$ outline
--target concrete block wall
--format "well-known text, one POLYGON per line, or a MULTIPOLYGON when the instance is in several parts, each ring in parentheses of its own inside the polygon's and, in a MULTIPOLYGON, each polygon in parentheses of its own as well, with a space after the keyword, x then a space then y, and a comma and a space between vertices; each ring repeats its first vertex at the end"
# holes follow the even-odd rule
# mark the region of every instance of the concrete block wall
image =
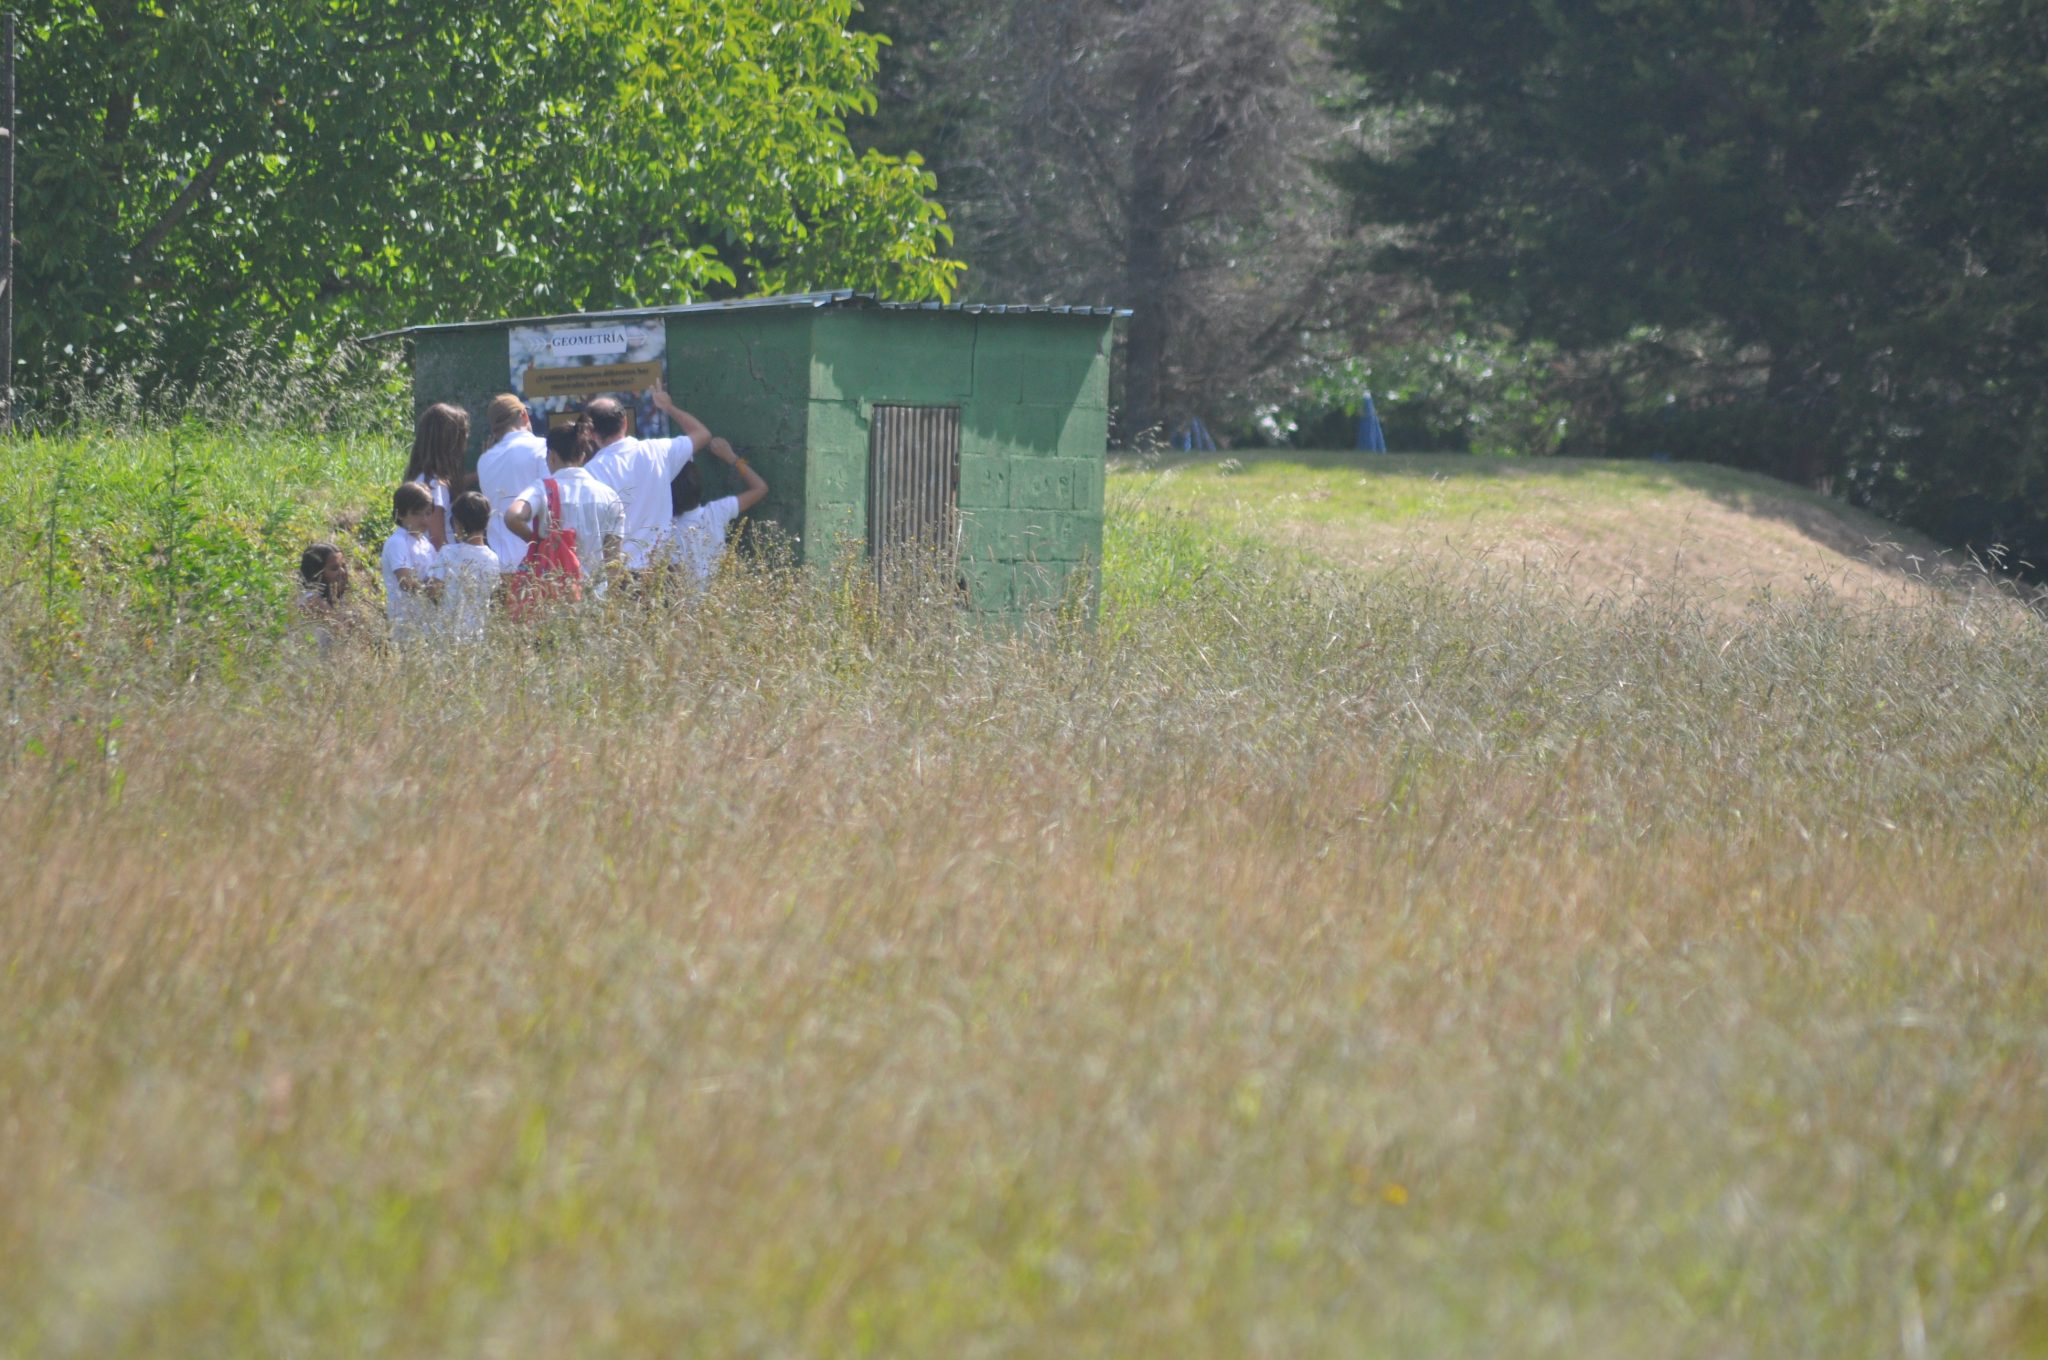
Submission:
POLYGON ((831 395, 818 396, 816 353, 813 349, 811 398, 807 405, 810 480, 806 487, 804 560, 826 564, 846 553, 855 551, 868 540, 867 487, 869 404, 843 395, 828 383, 824 389, 831 395))
POLYGON ((870 416, 875 405, 964 406, 973 398, 976 317, 957 313, 831 309, 814 314, 810 404, 810 454, 813 482, 807 497, 806 560, 829 560, 872 537, 868 499, 870 416))
POLYGON ((814 334, 810 445, 811 483, 806 492, 807 556, 866 536, 869 414, 875 404, 954 406, 961 411, 960 507, 962 514, 961 572, 972 608, 1003 615, 1067 598, 1077 569, 1093 575, 1101 550, 1111 328, 1106 318, 834 310, 817 315, 814 334))
MULTIPOLYGON (((438 332, 418 337, 414 342, 413 367, 414 415, 437 402, 452 402, 471 412, 468 463, 473 467, 488 437, 487 406, 493 397, 510 389, 508 330, 504 327, 438 332)), ((412 430, 401 431, 402 443, 410 450, 412 430)), ((392 472, 394 483, 405 467, 402 458, 392 472)))
POLYGON ((974 353, 974 393, 963 413, 962 478, 963 557, 971 605, 984 611, 1012 613, 1063 601, 1079 587, 1092 605, 1102 543, 1111 333, 1108 319, 1021 315, 980 316, 974 353))
MULTIPOLYGON (((680 314, 667 318, 668 380, 675 400, 736 446, 769 484, 769 495, 750 514, 751 521, 797 539, 804 535, 811 468, 807 457, 810 318, 806 312, 761 310, 720 314, 680 314)), ((698 459, 698 472, 707 500, 739 492, 742 483, 718 460, 707 455, 698 459)))

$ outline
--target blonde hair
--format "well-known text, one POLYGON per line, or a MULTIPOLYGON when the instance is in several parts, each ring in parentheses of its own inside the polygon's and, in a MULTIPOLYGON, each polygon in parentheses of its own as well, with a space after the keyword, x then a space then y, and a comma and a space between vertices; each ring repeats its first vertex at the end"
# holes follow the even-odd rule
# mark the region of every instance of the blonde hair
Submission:
POLYGON ((526 414, 525 404, 518 396, 506 393, 494 397, 486 408, 491 442, 494 442, 519 425, 526 414))

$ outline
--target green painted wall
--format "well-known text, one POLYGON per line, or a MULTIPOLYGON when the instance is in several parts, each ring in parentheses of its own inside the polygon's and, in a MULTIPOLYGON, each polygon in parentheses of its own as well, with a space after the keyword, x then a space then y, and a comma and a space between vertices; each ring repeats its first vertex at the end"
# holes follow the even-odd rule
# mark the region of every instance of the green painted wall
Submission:
MULTIPOLYGON (((953 406, 961 415, 962 570, 974 608, 1005 615, 1093 590, 1101 549, 1112 324, 1108 318, 1017 314, 996 315, 835 307, 677 314, 667 318, 669 385, 677 401, 743 450, 772 489, 754 517, 794 537, 806 561, 821 562, 866 541, 869 419, 875 404, 953 406)), ((416 408, 450 399, 478 414, 509 380, 505 326, 416 336, 413 379, 416 408)), ((714 459, 699 466, 708 497, 729 494, 738 484, 714 459)), ((472 420, 472 458, 481 449, 482 429, 472 420)))
POLYGON ((818 313, 814 319, 809 401, 813 481, 807 503, 808 541, 819 551, 833 555, 870 536, 868 496, 869 418, 875 404, 962 406, 972 398, 976 318, 965 314, 835 310, 818 313))
MULTIPOLYGON (((419 336, 414 343, 413 382, 415 414, 438 402, 451 402, 471 412, 469 458, 472 467, 483 448, 487 431, 484 413, 491 398, 509 389, 509 340, 505 327, 470 331, 437 332, 419 336)), ((409 448, 411 436, 408 430, 405 440, 409 448)))
POLYGON ((1102 540, 1111 330, 1107 319, 1025 315, 985 317, 975 352, 975 399, 963 412, 962 509, 971 601, 983 609, 1010 610, 1057 602, 1084 588, 1092 610, 1102 540))
POLYGON ((816 314, 811 369, 811 477, 805 506, 811 545, 865 537, 868 415, 875 404, 958 406, 961 414, 962 570, 975 608, 1005 614, 1062 600, 1076 588, 1092 594, 1101 553, 1111 322, 1099 317, 865 311, 846 309, 816 314))
MULTIPOLYGON (((728 438, 769 484, 769 494, 750 517, 790 535, 803 535, 809 469, 805 455, 807 420, 806 402, 812 321, 808 311, 762 311, 671 315, 667 320, 667 370, 671 394, 680 406, 701 418, 715 434, 728 438)), ((717 458, 698 458, 698 471, 707 499, 737 493, 741 482, 717 458)))

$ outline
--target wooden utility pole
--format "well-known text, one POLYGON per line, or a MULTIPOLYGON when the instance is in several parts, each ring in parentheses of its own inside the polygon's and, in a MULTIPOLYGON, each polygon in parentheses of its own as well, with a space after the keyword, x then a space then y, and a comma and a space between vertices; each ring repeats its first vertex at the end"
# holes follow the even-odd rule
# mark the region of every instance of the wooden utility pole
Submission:
POLYGON ((0 433, 11 429, 13 418, 13 366, 14 266, 13 251, 17 127, 15 105, 15 64, 16 18, 13 14, 0 15, 0 433))

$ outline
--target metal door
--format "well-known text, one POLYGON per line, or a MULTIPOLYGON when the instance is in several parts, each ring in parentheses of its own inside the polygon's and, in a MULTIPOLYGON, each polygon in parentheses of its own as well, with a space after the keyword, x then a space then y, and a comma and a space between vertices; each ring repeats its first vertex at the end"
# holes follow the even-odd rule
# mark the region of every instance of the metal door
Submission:
POLYGON ((957 569, 960 414, 958 407, 873 406, 870 423, 869 540, 879 581, 886 586, 906 572, 931 572, 949 583, 957 569))

